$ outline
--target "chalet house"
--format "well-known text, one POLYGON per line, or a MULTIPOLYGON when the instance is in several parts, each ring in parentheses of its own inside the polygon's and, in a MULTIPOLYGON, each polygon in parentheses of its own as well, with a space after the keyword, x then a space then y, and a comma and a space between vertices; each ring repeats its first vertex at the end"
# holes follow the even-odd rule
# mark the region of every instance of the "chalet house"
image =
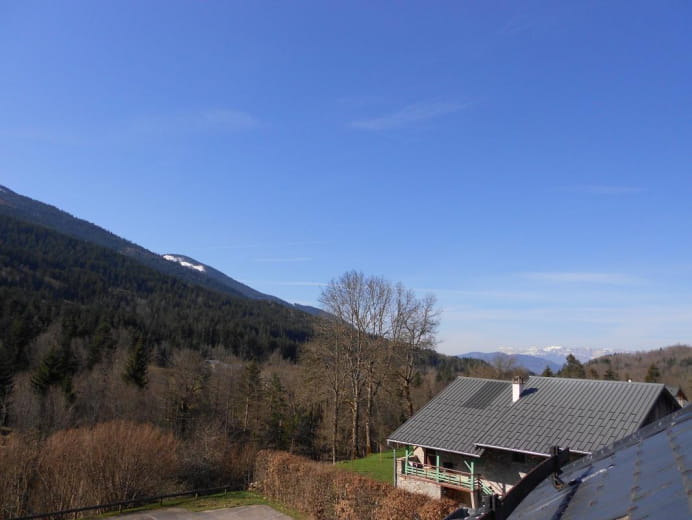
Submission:
POLYGON ((686 395, 683 391, 681 387, 675 386, 666 386, 671 395, 673 395, 682 408, 686 407, 689 401, 686 395))
POLYGON ((526 473, 551 455, 551 447, 568 448, 574 459, 587 455, 681 408, 663 384, 558 378, 532 376, 527 379, 515 378, 514 382, 464 377, 458 378, 389 436, 388 442, 397 449, 403 448, 403 455, 396 460, 396 486, 435 497, 447 496, 476 508, 483 494, 504 496, 526 473))

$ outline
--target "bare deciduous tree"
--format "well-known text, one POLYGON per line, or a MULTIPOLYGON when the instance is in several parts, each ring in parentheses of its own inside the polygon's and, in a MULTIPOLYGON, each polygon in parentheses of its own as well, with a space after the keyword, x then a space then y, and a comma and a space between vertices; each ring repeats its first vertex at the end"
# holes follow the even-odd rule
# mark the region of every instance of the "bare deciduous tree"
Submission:
POLYGON ((372 307, 368 301, 368 291, 365 277, 362 272, 350 271, 341 276, 338 280, 332 280, 322 293, 320 297, 320 302, 331 317, 329 318, 336 330, 341 332, 338 339, 343 353, 343 357, 350 394, 348 401, 351 412, 351 457, 358 456, 360 444, 360 422, 362 394, 366 376, 369 311, 372 307))
POLYGON ((395 287, 389 282, 379 277, 366 277, 362 272, 350 271, 331 282, 322 292, 320 302, 329 315, 327 319, 332 354, 338 349, 348 385, 347 401, 351 414, 351 430, 350 449, 352 458, 360 454, 361 415, 365 439, 366 452, 370 450, 373 409, 377 395, 384 382, 394 374, 400 381, 406 395, 409 414, 414 413, 410 390, 416 374, 415 367, 421 350, 434 347, 434 337, 438 321, 434 297, 430 296, 418 301, 412 291, 406 289, 400 284, 395 287))
POLYGON ((406 403, 408 418, 413 415, 414 408, 411 393, 411 388, 416 378, 416 366, 422 351, 434 348, 435 344, 435 336, 439 322, 439 312, 435 309, 436 301, 434 295, 429 295, 419 300, 412 291, 398 284, 396 288, 396 296, 392 316, 392 340, 398 360, 396 374, 401 386, 406 403))
POLYGON ((304 360, 309 371, 308 383, 321 385, 327 393, 330 404, 331 422, 330 435, 332 463, 336 463, 339 437, 339 422, 341 407, 343 402, 346 379, 346 371, 344 355, 344 349, 342 343, 343 329, 347 325, 342 322, 329 319, 321 322, 317 331, 315 340, 307 344, 304 349, 304 360))

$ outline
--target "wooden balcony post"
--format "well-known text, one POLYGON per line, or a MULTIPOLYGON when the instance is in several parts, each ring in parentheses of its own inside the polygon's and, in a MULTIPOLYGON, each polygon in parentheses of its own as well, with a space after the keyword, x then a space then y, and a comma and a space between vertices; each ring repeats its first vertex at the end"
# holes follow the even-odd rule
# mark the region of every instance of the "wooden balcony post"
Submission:
POLYGON ((405 449, 405 462, 403 474, 407 475, 408 474, 409 466, 409 446, 406 446, 405 449))
POLYGON ((397 465, 396 448, 392 447, 393 461, 393 481, 394 487, 397 487, 397 465))

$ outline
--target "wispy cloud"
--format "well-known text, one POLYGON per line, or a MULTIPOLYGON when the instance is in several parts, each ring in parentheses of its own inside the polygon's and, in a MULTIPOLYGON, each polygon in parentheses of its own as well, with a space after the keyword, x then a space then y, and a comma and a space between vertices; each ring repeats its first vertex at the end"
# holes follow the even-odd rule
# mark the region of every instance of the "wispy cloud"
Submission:
POLYGON ((518 309, 514 308, 486 308, 470 306, 466 307, 451 307, 445 309, 445 317, 452 321, 470 322, 485 321, 498 321, 532 323, 548 323, 571 322, 618 325, 628 323, 632 326, 638 322, 653 321, 660 323, 692 323, 692 307, 686 303, 681 305, 657 306, 575 306, 566 308, 546 307, 539 307, 518 309))
POLYGON ((84 139, 78 134, 68 129, 64 129, 35 126, 25 126, 13 128, 0 128, 0 137, 30 141, 64 145, 78 145, 84 143, 84 139))
POLYGON ((48 143, 72 145, 86 145, 96 142, 118 142, 151 137, 165 137, 198 133, 215 133, 248 131, 267 126, 259 118, 245 111, 222 108, 212 108, 193 111, 183 111, 164 114, 148 114, 100 123, 97 127, 89 123, 70 126, 49 126, 42 123, 17 127, 0 127, 0 138, 9 138, 48 143))
POLYGON ((525 15, 519 15, 513 17, 503 26, 499 29, 498 34, 503 35, 515 35, 530 30, 536 24, 536 20, 532 19, 525 15))
POLYGON ((379 104, 386 100, 384 97, 375 95, 359 95, 355 96, 343 96, 336 99, 336 102, 341 105, 344 105, 350 107, 355 107, 362 108, 360 107, 370 106, 374 104, 379 104))
POLYGON ((282 263, 305 262, 312 261, 312 257, 284 257, 282 258, 259 258, 255 259, 256 262, 277 263, 282 263))
POLYGON ((450 114, 459 111, 468 107, 468 104, 436 102, 432 103, 420 103, 407 106, 397 111, 381 116, 353 121, 351 127, 361 129, 374 131, 405 127, 423 121, 432 119, 450 114))
POLYGON ((644 188, 635 186, 613 185, 575 185, 571 186, 562 186, 557 189, 560 191, 600 195, 626 195, 640 193, 646 191, 644 188))
POLYGON ((278 281, 256 280, 244 280, 243 283, 254 286, 260 285, 267 286, 278 286, 301 287, 323 287, 328 285, 324 282, 310 281, 278 281))
POLYGON ((547 295, 544 293, 532 291, 496 290, 470 290, 458 289, 436 288, 421 288, 417 287, 413 289, 419 293, 431 293, 444 296, 452 297, 456 296, 466 298, 489 300, 514 301, 534 301, 545 300, 547 295))
POLYGON ((294 286, 315 287, 324 287, 328 285, 328 284, 324 282, 304 281, 286 281, 284 282, 276 282, 277 285, 286 286, 294 286))
POLYGON ((259 118, 247 112, 238 110, 217 108, 171 114, 142 116, 135 119, 132 123, 132 130, 139 133, 148 134, 162 134, 188 132, 207 132, 251 130, 264 126, 259 118))
POLYGON ((539 281, 559 283, 585 283, 615 285, 628 285, 638 282, 636 278, 620 273, 590 272, 529 272, 527 273, 521 273, 521 277, 533 280, 539 281))
POLYGON ((256 243, 234 244, 225 244, 202 246, 198 249, 211 250, 236 249, 242 250, 245 249, 259 249, 296 247, 313 246, 322 246, 330 244, 326 241, 294 241, 292 242, 274 242, 256 243))

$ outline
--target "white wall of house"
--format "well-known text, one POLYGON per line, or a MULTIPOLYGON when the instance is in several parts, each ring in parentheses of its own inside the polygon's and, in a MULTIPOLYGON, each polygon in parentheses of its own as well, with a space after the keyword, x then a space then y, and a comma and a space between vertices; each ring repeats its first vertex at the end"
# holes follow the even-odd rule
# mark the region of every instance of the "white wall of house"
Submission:
POLYGON ((479 458, 475 466, 476 472, 481 474, 484 479, 491 483, 493 489, 498 493, 501 489, 504 494, 515 485, 532 469, 546 459, 542 457, 528 455, 524 456, 510 452, 500 450, 486 449, 482 457, 479 458))
POLYGON ((420 447, 415 447, 413 454, 414 457, 418 459, 419 462, 424 463, 425 463, 425 452, 424 448, 420 447))

